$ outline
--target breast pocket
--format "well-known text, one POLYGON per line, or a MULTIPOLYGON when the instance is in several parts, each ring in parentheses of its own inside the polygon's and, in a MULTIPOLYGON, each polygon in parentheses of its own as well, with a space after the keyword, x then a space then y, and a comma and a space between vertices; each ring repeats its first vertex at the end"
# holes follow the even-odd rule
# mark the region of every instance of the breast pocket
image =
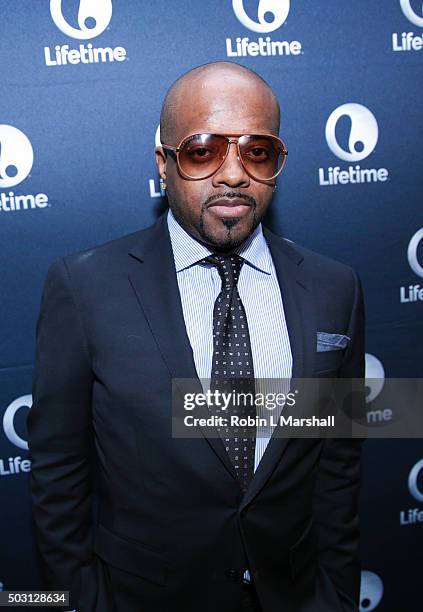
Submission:
POLYGON ((319 331, 316 338, 316 349, 314 361, 314 366, 313 370, 315 374, 335 373, 340 368, 345 352, 350 342, 350 338, 343 334, 319 331))

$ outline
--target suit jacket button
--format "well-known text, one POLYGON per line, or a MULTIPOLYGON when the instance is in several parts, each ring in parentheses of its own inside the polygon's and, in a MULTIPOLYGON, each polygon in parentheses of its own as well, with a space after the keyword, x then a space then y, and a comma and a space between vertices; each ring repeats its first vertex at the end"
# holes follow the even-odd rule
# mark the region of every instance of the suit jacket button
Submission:
POLYGON ((225 574, 229 581, 237 582, 240 581, 242 575, 241 571, 236 569, 230 568, 225 571, 225 574))

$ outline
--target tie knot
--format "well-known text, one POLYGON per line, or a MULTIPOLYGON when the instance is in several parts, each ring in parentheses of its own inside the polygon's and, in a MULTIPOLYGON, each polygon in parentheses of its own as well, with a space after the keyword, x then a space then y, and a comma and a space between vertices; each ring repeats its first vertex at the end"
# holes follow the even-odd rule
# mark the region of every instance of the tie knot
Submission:
POLYGON ((244 262, 243 258, 236 254, 232 254, 227 256, 223 256, 215 254, 212 254, 201 261, 216 266, 222 281, 222 287, 228 288, 232 288, 237 285, 241 268, 244 262))

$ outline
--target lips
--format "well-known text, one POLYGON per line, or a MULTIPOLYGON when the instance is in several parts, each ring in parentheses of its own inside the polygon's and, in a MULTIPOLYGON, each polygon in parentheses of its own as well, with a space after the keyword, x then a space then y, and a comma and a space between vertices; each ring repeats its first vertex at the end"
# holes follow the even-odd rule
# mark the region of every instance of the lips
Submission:
POLYGON ((241 217, 249 213, 251 206, 245 199, 239 198, 222 198, 214 201, 209 205, 208 210, 213 214, 221 218, 228 218, 241 217))

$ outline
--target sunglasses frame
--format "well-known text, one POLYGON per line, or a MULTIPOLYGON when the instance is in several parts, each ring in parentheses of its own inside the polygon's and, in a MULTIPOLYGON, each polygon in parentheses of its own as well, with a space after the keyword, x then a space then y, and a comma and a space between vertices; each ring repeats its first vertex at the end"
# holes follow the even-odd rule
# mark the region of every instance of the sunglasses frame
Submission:
POLYGON ((204 132, 202 133, 194 133, 183 138, 177 147, 161 143, 163 150, 169 150, 175 153, 178 169, 182 177, 188 180, 203 180, 209 178, 218 172, 223 165, 227 158, 231 144, 236 144, 237 148, 237 158, 246 173, 255 181, 266 183, 273 180, 281 173, 286 161, 288 151, 282 139, 273 134, 265 133, 243 134, 221 134, 204 132), (216 170, 200 178, 191 176, 184 172, 180 165, 179 156, 181 150, 186 142, 196 136, 203 136, 201 135, 224 137, 227 141, 227 149, 224 157, 216 170), (270 137, 278 142, 280 152, 283 156, 282 164, 277 173, 267 179, 258 178, 247 169, 244 163, 239 146, 239 141, 241 137, 258 136, 270 137))

